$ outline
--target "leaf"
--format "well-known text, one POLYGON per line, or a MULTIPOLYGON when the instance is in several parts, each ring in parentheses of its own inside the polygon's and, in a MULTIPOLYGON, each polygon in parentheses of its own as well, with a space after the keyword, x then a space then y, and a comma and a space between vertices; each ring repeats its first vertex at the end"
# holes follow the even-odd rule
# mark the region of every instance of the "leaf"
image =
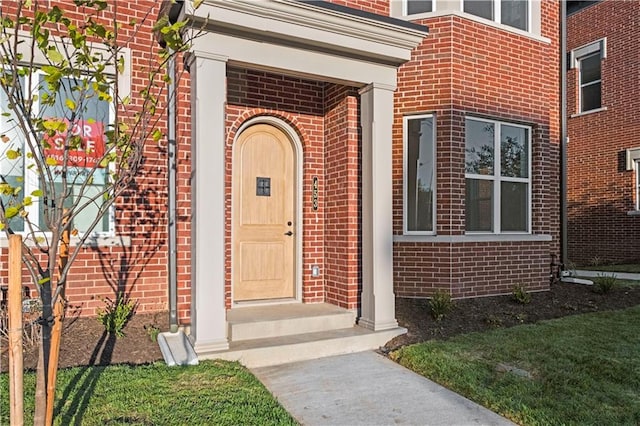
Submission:
POLYGON ((70 234, 73 236, 77 236, 78 234, 78 230, 74 228, 75 229, 71 230, 70 234))
POLYGON ((23 205, 26 206, 31 206, 33 204, 32 199, 31 197, 27 196, 28 197, 24 197, 23 201, 23 205))
POLYGON ((55 63, 59 63, 63 62, 64 58, 60 52, 58 50, 54 49, 49 49, 46 54, 48 59, 52 62, 55 63))
POLYGON ((163 135, 161 131, 159 129, 155 129, 152 134, 152 135, 154 142, 158 142, 161 139, 163 135))
POLYGON ((49 166, 57 166, 58 164, 57 160, 51 157, 47 157, 45 161, 46 165, 49 166))
POLYGON ((73 111, 74 110, 76 109, 76 103, 71 99, 66 99, 65 103, 67 107, 68 108, 73 111))
POLYGON ((6 135, 4 134, 0 136, 0 137, 2 141, 2 142, 6 143, 10 141, 10 138, 6 135))
POLYGON ((36 197, 42 197, 44 194, 42 190, 40 189, 38 189, 31 192, 31 196, 36 197))
MULTIPOLYGON (((43 285, 49 282, 50 281, 50 277, 44 277, 40 279, 39 278, 38 283, 39 285, 43 285)), ((40 238, 42 238, 41 236, 40 238)))
POLYGON ((0 230, 4 230, 5 226, 5 224, 0 222, 0 230))
POLYGON ((6 156, 9 160, 13 160, 17 159, 20 155, 19 151, 11 149, 9 150, 7 150, 5 154, 6 156))
POLYGON ((198 7, 202 4, 203 0, 194 0, 193 3, 193 8, 195 9, 200 8, 198 7))
POLYGON ((19 211, 19 209, 18 208, 14 206, 9 206, 11 207, 6 208, 4 214, 5 212, 5 217, 6 219, 10 219, 18 215, 19 211))

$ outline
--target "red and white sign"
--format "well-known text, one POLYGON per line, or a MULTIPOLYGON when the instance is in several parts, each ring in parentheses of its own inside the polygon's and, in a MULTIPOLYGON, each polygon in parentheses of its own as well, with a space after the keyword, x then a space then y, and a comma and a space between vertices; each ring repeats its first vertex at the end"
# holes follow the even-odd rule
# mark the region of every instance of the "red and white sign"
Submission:
POLYGON ((70 131, 72 136, 80 136, 82 141, 80 145, 79 149, 71 149, 68 151, 67 164, 69 166, 92 168, 96 167, 100 168, 100 161, 105 152, 104 128, 102 122, 79 120, 72 124, 66 119, 64 121, 67 125, 67 131, 63 132, 58 132, 55 136, 46 138, 51 148, 44 149, 45 157, 55 159, 59 165, 62 165, 64 158, 64 146, 70 131))

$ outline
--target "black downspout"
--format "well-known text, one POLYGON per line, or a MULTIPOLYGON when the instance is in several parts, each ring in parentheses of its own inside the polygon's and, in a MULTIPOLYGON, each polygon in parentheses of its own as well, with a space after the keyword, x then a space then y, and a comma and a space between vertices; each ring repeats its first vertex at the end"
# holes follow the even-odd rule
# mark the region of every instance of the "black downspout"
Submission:
POLYGON ((177 234, 176 211, 176 175, 177 169, 176 118, 176 100, 175 63, 174 52, 170 51, 171 58, 168 63, 168 74, 170 78, 168 86, 168 184, 168 248, 169 252, 168 261, 169 287, 169 322, 170 330, 173 334, 178 331, 177 306, 177 234))

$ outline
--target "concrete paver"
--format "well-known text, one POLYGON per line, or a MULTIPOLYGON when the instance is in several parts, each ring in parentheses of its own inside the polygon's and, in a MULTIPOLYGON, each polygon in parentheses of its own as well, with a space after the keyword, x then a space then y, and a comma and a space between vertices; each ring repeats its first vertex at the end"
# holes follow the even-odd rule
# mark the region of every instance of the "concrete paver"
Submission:
POLYGON ((304 425, 483 425, 514 425, 510 421, 479 405, 411 371, 374 352, 360 352, 350 354, 255 369, 251 370, 294 417, 304 425))

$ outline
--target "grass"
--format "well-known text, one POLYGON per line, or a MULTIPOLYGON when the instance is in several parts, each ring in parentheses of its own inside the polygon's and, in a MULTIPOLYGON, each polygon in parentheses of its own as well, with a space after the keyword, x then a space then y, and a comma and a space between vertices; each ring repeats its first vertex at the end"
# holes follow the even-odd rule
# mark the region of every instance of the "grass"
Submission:
POLYGON ((535 324, 464 335, 445 341, 433 341, 406 347, 392 354, 393 358, 401 364, 467 397, 520 424, 527 425, 606 425, 640 425, 640 332, 640 306, 629 309, 573 316, 535 324), (500 363, 531 373, 531 377, 495 370, 500 363))
MULTIPOLYGON (((75 425, 203 425, 207 424, 224 425, 293 425, 297 423, 252 374, 238 363, 219 361, 203 361, 198 366, 182 367, 169 367, 160 363, 143 366, 120 366, 76 368, 59 371, 54 425, 75 425)), ((32 417, 34 404, 35 374, 25 374, 25 424, 33 423, 32 417)), ((0 379, 0 424, 9 424, 8 374, 1 374, 0 379)))

